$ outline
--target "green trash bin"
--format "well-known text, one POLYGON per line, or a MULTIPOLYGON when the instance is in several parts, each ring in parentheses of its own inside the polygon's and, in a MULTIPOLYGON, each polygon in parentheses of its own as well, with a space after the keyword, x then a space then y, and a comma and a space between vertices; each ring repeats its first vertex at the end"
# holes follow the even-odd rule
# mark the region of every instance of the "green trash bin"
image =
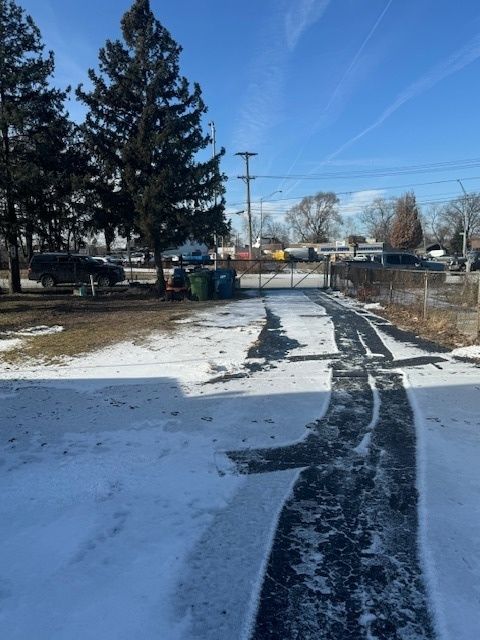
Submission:
POLYGON ((218 299, 230 299, 234 297, 235 271, 232 269, 218 269, 214 272, 215 296, 218 299))
POLYGON ((188 275, 190 285, 191 299, 199 301, 205 301, 209 299, 209 283, 210 277, 208 271, 199 271, 197 272, 193 272, 188 275))

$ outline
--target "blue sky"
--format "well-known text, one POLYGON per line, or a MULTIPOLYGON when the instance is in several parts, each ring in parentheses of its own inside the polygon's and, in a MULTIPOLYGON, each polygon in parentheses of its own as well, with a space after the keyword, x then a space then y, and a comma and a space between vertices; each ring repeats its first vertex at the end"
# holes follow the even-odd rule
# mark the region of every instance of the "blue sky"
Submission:
MULTIPOLYGON (((227 204, 230 211, 244 209, 245 185, 237 177, 245 169, 235 152, 248 150, 259 154, 251 161, 253 209, 258 211, 260 198, 265 198, 264 208, 278 217, 301 197, 324 189, 340 192, 348 232, 355 228, 354 216, 373 195, 397 195, 412 186, 423 206, 461 194, 457 179, 461 177, 467 190, 480 190, 480 161, 462 165, 453 161, 480 158, 480 82, 480 5, 474 0, 331 0, 244 0, 240 3, 226 0, 151 0, 152 10, 182 46, 182 72, 190 80, 200 82, 210 112, 204 122, 215 120, 218 145, 227 148, 222 170, 228 175, 227 204), (432 168, 432 163, 451 163, 447 166, 432 168), (408 167, 403 173, 390 171, 399 167, 408 167), (437 184, 418 183, 445 181, 437 184)), ((32 15, 41 30, 47 47, 55 51, 57 64, 56 83, 61 86, 86 81, 86 68, 96 65, 98 50, 108 38, 118 37, 121 17, 131 0, 20 0, 20 4, 32 15)), ((73 102, 68 108, 75 118, 82 119, 81 108, 73 102)))

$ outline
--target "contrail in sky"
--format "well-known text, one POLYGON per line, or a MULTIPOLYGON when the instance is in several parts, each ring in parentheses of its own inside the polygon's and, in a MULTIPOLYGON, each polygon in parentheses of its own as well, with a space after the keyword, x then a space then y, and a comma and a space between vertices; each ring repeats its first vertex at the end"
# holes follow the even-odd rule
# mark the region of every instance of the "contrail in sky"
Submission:
MULTIPOLYGON (((338 94, 347 77, 351 74, 366 46, 373 36, 391 5, 394 0, 388 0, 388 1, 364 40, 360 46, 350 64, 338 83, 322 113, 323 116, 328 111, 338 94)), ((311 134, 303 144, 293 162, 287 172, 287 176, 289 176, 298 162, 312 136, 311 134)), ((297 185, 295 184, 288 190, 290 191, 297 185)), ((285 180, 280 187, 283 188, 285 184, 285 180)), ((314 129, 318 126, 318 122, 314 129)))
POLYGON ((351 71, 353 70, 365 48, 368 43, 377 29, 393 1, 394 0, 389 0, 365 39, 364 40, 346 71, 337 85, 323 111, 327 112, 337 95, 346 78, 350 75, 351 71))
POLYGON ((326 161, 331 160, 349 147, 382 124, 402 106, 413 98, 417 97, 437 84, 444 79, 461 70, 468 65, 477 60, 480 56, 480 33, 466 45, 453 54, 445 61, 439 64, 402 92, 390 106, 370 125, 342 145, 335 151, 327 157, 326 161))

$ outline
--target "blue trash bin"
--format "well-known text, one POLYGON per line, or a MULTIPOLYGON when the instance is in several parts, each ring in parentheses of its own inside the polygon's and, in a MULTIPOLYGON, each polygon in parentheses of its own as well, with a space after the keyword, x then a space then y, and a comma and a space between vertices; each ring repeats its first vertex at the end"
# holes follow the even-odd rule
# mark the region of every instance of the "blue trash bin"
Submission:
POLYGON ((235 270, 231 269, 218 269, 214 271, 214 285, 215 297, 218 299, 230 299, 234 297, 235 270))

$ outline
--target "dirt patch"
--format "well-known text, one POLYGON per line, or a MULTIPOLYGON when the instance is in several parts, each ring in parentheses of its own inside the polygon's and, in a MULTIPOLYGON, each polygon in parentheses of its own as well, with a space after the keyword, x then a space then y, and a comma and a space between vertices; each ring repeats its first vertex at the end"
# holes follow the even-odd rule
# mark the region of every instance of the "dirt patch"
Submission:
POLYGON ((450 349, 462 346, 468 346, 476 343, 457 330, 452 325, 450 318, 440 311, 432 310, 426 320, 412 312, 410 309, 403 308, 396 305, 390 305, 382 309, 375 309, 374 313, 387 319, 402 329, 413 332, 420 337, 430 340, 450 349))
POLYGON ((146 291, 121 290, 117 292, 110 292, 96 298, 80 298, 64 294, 39 293, 0 297, 0 331, 2 338, 16 338, 15 332, 42 325, 49 327, 62 326, 64 331, 50 335, 38 335, 22 338, 21 346, 7 351, 0 351, 0 362, 15 363, 26 357, 41 358, 50 362, 65 356, 73 356, 99 349, 124 340, 142 341, 153 331, 172 332, 180 328, 176 321, 208 308, 225 305, 224 301, 164 303, 153 297, 146 291))

